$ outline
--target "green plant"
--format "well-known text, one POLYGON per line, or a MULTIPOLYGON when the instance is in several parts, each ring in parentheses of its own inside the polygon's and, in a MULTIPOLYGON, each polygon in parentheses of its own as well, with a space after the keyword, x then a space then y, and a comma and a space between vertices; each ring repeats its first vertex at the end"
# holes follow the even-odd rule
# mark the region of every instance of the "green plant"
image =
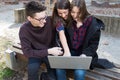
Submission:
POLYGON ((8 68, 3 68, 5 69, 0 69, 0 80, 3 80, 4 78, 8 78, 13 76, 15 73, 16 72, 8 68))
POLYGON ((12 42, 10 41, 9 40, 9 39, 2 37, 0 37, 0 80, 4 80, 4 78, 8 78, 13 76, 15 73, 16 72, 6 67, 5 58, 4 53, 6 49, 10 46, 12 42))

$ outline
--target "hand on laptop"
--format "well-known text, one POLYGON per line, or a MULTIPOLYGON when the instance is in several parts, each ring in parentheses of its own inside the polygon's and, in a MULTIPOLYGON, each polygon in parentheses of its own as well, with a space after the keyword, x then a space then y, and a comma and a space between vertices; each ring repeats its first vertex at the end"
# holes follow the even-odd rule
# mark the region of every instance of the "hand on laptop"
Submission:
POLYGON ((81 54, 80 57, 87 57, 85 54, 81 54))
POLYGON ((56 56, 62 55, 63 53, 62 48, 60 47, 55 47, 48 49, 48 54, 56 56))

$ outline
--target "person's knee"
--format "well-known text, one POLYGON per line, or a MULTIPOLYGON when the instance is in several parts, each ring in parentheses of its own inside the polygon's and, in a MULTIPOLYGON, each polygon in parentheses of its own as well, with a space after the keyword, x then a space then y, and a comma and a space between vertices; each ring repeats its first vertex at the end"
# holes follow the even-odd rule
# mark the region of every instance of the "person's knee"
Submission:
POLYGON ((66 70, 60 69, 56 69, 56 72, 57 80, 66 80, 66 70))
POLYGON ((29 64, 28 67, 28 71, 33 72, 37 72, 39 70, 40 66, 35 64, 29 64))
POLYGON ((39 67, 37 65, 29 64, 28 67, 28 80, 39 80, 38 71, 39 71, 39 67))
POLYGON ((84 77, 86 72, 85 70, 75 70, 74 73, 75 76, 84 77))
POLYGON ((66 73, 65 70, 60 69, 56 69, 56 73, 59 74, 65 74, 66 73))

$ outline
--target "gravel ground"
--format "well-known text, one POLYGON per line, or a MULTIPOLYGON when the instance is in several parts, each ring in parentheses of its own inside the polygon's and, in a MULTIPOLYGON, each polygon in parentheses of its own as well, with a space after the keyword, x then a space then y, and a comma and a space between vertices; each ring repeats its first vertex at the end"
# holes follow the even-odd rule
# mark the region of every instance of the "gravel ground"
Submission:
MULTIPOLYGON (((19 8, 24 6, 22 5, 24 4, 20 3, 17 5, 5 5, 0 3, 0 29, 1 27, 0 32, 0 38, 3 37, 5 37, 9 39, 14 43, 19 41, 18 34, 19 29, 21 25, 21 23, 19 24, 14 23, 14 9, 19 8)), ((99 46, 98 50, 98 54, 100 58, 105 58, 111 61, 112 62, 114 62, 120 64, 120 60, 119 55, 120 57, 119 51, 120 53, 120 46, 119 48, 120 42, 120 38, 118 37, 114 37, 105 33, 106 32, 102 32, 102 33, 99 46)), ((105 15, 109 12, 105 12, 105 11, 109 11, 112 13, 107 15, 112 15, 113 17, 113 15, 118 16, 120 17, 120 9, 106 9, 93 7, 89 5, 88 10, 93 14, 97 14, 97 13, 102 15, 105 15), (99 11, 100 10, 103 12, 99 13, 98 13, 99 11), (92 13, 91 11, 92 9, 92 13), (104 14, 103 13, 104 11, 104 14)), ((15 77, 11 79, 5 79, 7 80, 27 80, 25 79, 27 78, 23 76, 27 76, 25 75, 27 74, 23 71, 19 72, 16 72, 17 76, 16 74, 15 77), (17 77, 18 79, 15 78, 17 77), (21 77, 20 79, 18 78, 21 77), (23 78, 23 77, 25 78, 23 79, 23 78)))

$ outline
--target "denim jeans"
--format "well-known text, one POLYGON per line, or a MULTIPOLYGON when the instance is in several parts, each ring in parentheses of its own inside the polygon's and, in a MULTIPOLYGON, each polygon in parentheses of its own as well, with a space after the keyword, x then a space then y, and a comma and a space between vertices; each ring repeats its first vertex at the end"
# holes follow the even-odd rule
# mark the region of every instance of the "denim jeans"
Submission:
MULTIPOLYGON (((85 80, 85 78, 86 70, 80 69, 74 69, 74 80, 85 80)), ((56 69, 57 80, 67 80, 66 74, 66 70, 64 69, 56 69)), ((78 56, 79 58, 79 53, 82 53, 79 51, 75 51, 71 50, 71 56, 78 56)))
POLYGON ((51 78, 51 80, 56 80, 55 75, 55 70, 51 69, 49 64, 48 59, 49 58, 46 57, 42 58, 29 58, 28 63, 28 80, 39 80, 39 76, 38 72, 39 74, 40 65, 43 63, 47 64, 46 65, 48 74, 51 78))
MULTIPOLYGON (((74 80, 85 80, 85 76, 86 70, 76 69, 74 71, 74 80)), ((66 74, 66 70, 64 69, 56 69, 57 80, 67 80, 66 74)))

